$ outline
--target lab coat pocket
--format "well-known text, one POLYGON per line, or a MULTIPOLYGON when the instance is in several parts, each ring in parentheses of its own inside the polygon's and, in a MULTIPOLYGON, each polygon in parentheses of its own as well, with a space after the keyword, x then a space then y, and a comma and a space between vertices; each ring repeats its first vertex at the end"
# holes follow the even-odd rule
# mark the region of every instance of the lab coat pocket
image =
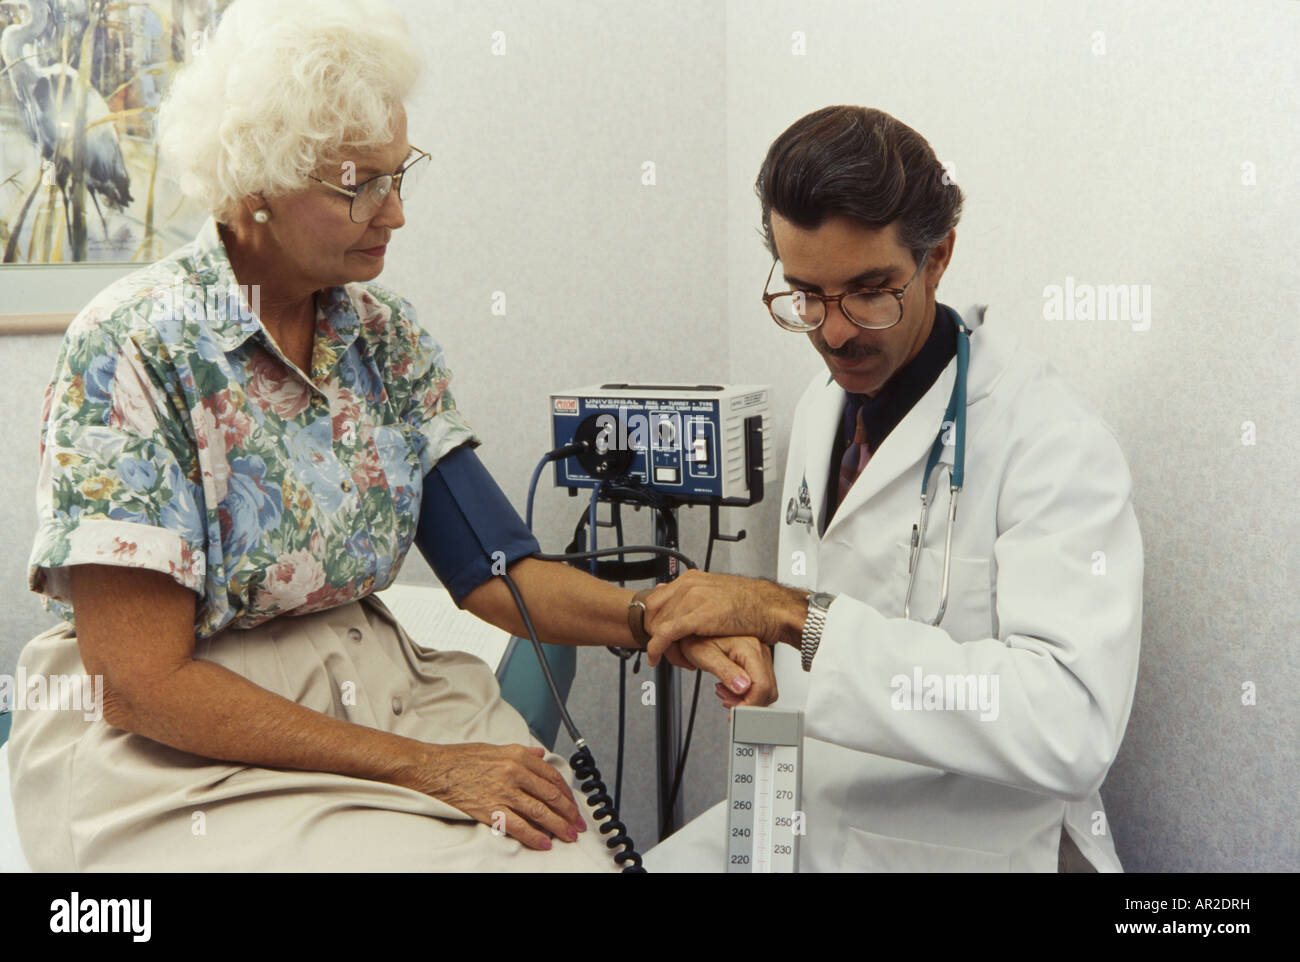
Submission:
POLYGON ((840 871, 866 872, 1010 872, 1010 860, 1008 854, 880 835, 849 827, 840 871))
MULTIPOLYGON (((957 642, 973 641, 993 636, 992 611, 992 587, 989 560, 962 558, 953 553, 950 562, 948 600, 940 626, 957 642)), ((910 604, 910 616, 912 620, 930 623, 938 611, 941 593, 944 549, 941 539, 936 546, 923 547, 919 554, 917 574, 910 604)), ((897 542, 896 550, 900 559, 895 568, 900 572, 897 592, 900 608, 907 593, 909 545, 897 542)))

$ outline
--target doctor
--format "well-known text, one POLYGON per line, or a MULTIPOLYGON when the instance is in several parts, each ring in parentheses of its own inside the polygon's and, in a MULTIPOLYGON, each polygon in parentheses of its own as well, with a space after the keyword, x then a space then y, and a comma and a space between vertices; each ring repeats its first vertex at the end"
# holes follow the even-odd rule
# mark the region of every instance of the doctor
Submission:
MULTIPOLYGON (((804 335, 828 366, 809 383, 795 411, 784 485, 777 581, 692 572, 653 591, 647 603, 651 661, 674 640, 692 634, 756 635, 772 646, 782 707, 805 711, 803 871, 1121 871, 1099 790, 1124 736, 1135 687, 1141 627, 1143 559, 1125 459, 1111 430, 1052 369, 992 323, 986 328, 936 302, 936 289, 952 257, 962 198, 922 136, 885 113, 858 107, 830 107, 801 118, 772 144, 757 181, 767 242, 776 261, 764 299, 775 322, 804 335), (933 508, 920 518, 923 477, 933 452, 938 460, 926 489, 933 508), (955 519, 949 520, 954 485, 961 488, 955 519)), ((651 870, 724 870, 725 801, 650 852, 651 870)), ((718 689, 729 708, 740 699, 718 689)))

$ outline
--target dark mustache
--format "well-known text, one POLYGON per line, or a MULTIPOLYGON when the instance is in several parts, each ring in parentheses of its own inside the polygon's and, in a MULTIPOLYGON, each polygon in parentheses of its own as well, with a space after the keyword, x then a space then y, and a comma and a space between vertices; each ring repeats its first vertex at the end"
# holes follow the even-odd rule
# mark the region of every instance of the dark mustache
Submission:
POLYGON ((819 339, 815 342, 817 349, 822 353, 840 360, 860 360, 880 353, 876 348, 865 348, 859 345, 854 345, 851 341, 837 349, 833 349, 823 340, 819 339))

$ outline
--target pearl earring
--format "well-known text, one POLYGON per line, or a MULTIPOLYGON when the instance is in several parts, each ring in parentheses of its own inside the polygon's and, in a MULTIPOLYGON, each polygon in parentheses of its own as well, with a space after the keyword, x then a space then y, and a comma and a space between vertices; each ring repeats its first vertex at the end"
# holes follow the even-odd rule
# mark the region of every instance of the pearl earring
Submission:
POLYGON ((270 213, 268 209, 262 208, 254 212, 253 219, 260 224, 266 224, 270 219, 270 213))

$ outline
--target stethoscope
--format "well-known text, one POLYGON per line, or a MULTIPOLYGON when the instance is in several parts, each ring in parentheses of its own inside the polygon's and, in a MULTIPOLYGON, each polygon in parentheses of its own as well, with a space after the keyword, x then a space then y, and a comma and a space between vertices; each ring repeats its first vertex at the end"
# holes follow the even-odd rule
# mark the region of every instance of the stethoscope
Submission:
MULTIPOLYGON (((958 332, 956 356, 956 376, 943 422, 931 448, 922 482, 920 519, 912 528, 908 565, 909 579, 904 604, 904 618, 911 618, 910 606, 927 526, 929 510, 933 502, 929 481, 938 466, 948 471, 950 494, 938 611, 929 624, 938 626, 946 611, 949 591, 952 530, 955 523, 958 497, 964 482, 967 383, 970 347, 969 330, 958 317, 956 324, 958 332), (949 426, 954 430, 954 458, 951 466, 940 460, 949 426)), ((786 523, 812 527, 812 507, 805 473, 797 496, 789 499, 786 514, 786 523)))

